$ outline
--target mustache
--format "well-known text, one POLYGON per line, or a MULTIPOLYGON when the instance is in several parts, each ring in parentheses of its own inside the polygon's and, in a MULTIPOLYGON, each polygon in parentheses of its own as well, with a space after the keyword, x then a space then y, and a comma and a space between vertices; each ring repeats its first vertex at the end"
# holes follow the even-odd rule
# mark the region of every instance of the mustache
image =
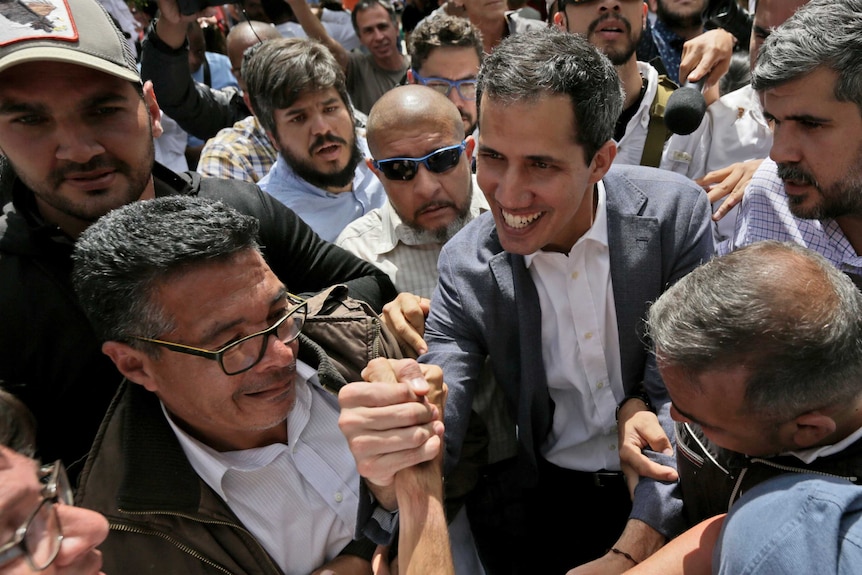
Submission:
POLYGON ((627 33, 631 33, 632 28, 630 23, 627 18, 619 14, 613 14, 608 12, 603 15, 591 23, 587 30, 588 35, 593 33, 598 26, 603 22, 607 20, 613 19, 618 20, 623 24, 625 28, 627 33))
POLYGON ((309 155, 313 155, 315 150, 322 148, 325 144, 330 143, 345 145, 347 145, 347 141, 333 134, 327 134, 317 136, 309 148, 309 155))
POLYGON ((445 207, 449 207, 457 210, 457 206, 453 202, 443 201, 438 200, 425 203, 415 210, 414 217, 420 215, 424 212, 430 209, 445 207))
POLYGON ((809 173, 795 164, 777 164, 777 173, 780 179, 784 181, 791 181, 814 186, 818 185, 814 177, 809 173))
POLYGON ((66 178, 70 174, 94 171, 104 169, 111 169, 123 171, 123 165, 120 163, 103 156, 98 156, 93 158, 85 163, 67 162, 52 171, 51 175, 59 181, 66 178))
POLYGON ((239 394, 243 394, 256 393, 270 389, 278 385, 282 385, 296 374, 296 363, 295 361, 289 365, 277 371, 279 372, 270 375, 263 380, 259 380, 247 385, 242 386, 235 391, 239 394))

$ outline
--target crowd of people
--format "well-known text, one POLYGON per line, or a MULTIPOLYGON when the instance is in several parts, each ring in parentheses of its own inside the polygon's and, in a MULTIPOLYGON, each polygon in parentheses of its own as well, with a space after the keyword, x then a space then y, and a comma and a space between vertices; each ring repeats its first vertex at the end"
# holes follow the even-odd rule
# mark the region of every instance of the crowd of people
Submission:
POLYGON ((314 575, 729 574, 856 573, 862 565, 862 69, 862 0, 450 0, 434 5, 427 0, 249 0, 220 6, 184 0, 43 0, 0 3, 0 560, 0 573, 148 573, 314 575))

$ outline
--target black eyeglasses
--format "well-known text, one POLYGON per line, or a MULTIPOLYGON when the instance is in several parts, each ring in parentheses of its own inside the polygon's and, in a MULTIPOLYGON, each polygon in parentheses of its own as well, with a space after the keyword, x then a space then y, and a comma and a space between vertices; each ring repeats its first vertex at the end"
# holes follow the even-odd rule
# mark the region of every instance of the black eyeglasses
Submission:
POLYGON ((460 97, 465 100, 475 100, 477 93, 477 79, 471 78, 455 81, 443 78, 435 77, 423 77, 413 68, 412 74, 417 83, 424 85, 431 88, 448 97, 452 89, 455 88, 460 97))
POLYGON ((374 167, 382 172, 387 179, 393 180, 408 181, 413 179, 418 171, 419 165, 423 165, 430 171, 434 173, 443 173, 455 167, 458 163, 461 155, 466 148, 466 140, 458 144, 440 148, 420 158, 399 157, 373 161, 374 167))
POLYGON ((202 357, 217 361, 226 375, 230 376, 242 373, 252 368, 262 360, 266 350, 269 336, 274 334, 284 345, 289 344, 297 338, 301 331, 307 315, 307 302, 297 296, 287 293, 286 298, 293 306, 286 314, 267 329, 244 337, 217 350, 213 351, 157 339, 135 336, 131 338, 155 344, 176 352, 202 357))
POLYGON ((54 464, 42 467, 40 471, 40 479, 43 483, 42 500, 28 518, 16 531, 12 539, 0 546, 0 567, 24 555, 31 569, 35 571, 42 571, 51 565, 58 555, 63 537, 60 521, 56 508, 58 502, 67 505, 73 505, 73 493, 63 464, 58 460, 54 464))

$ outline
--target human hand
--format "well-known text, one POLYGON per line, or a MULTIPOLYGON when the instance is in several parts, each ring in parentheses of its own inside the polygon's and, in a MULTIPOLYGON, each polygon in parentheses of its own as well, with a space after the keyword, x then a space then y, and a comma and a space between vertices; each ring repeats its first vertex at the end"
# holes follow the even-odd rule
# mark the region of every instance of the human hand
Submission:
MULTIPOLYGON (((367 560, 354 555, 348 555, 347 554, 337 556, 311 573, 311 575, 375 575, 379 573, 373 570, 372 564, 367 560)), ((389 575, 389 572, 378 572, 382 575, 389 575)))
POLYGON ((443 449, 443 408, 446 391, 442 379, 442 371, 438 366, 421 365, 413 360, 389 360, 381 358, 371 361, 361 374, 365 381, 350 383, 341 389, 338 396, 341 408, 339 427, 347 439, 359 471, 379 502, 388 509, 394 509, 396 505, 393 483, 395 475, 398 471, 438 457, 443 449))
POLYGON ((642 402, 630 400, 621 407, 618 414, 619 454, 621 467, 632 499, 640 477, 648 477, 661 481, 675 481, 679 478, 676 469, 656 463, 643 454, 644 448, 669 455, 673 455, 673 449, 670 441, 659 423, 656 415, 647 409, 642 402))
POLYGON ((609 551, 601 557, 595 560, 577 567, 568 571, 566 575, 588 575, 617 574, 625 572, 651 556, 665 544, 666 540, 663 535, 642 521, 635 519, 629 519, 622 533, 612 548, 619 551, 609 551))
POLYGON ((753 175, 762 163, 764 159, 754 159, 743 162, 736 163, 721 169, 710 172, 695 182, 706 190, 711 204, 725 198, 721 205, 717 208, 712 217, 713 221, 719 221, 736 205, 742 201, 745 190, 753 175))
POLYGON ((427 351, 427 346, 423 338, 425 321, 430 309, 430 300, 411 293, 402 292, 392 301, 383 306, 382 321, 394 334, 404 349, 413 350, 418 356, 427 351))
POLYGON ((204 16, 204 11, 189 15, 185 15, 181 13, 178 5, 177 0, 157 0, 159 11, 159 17, 155 27, 156 35, 166 44, 174 49, 180 49, 184 44, 186 39, 189 23, 197 23, 197 19, 204 16))
POLYGON ((734 36, 723 29, 708 30, 684 43, 679 70, 680 85, 705 79, 704 84, 705 89, 718 84, 719 80, 729 70, 734 44, 734 36))

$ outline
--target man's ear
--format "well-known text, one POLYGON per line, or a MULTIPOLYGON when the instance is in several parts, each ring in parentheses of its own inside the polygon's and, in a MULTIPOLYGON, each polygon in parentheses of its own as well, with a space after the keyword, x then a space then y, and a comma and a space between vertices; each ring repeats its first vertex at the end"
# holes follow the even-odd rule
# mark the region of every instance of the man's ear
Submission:
POLYGON ((382 180, 383 176, 378 169, 374 166, 373 161, 371 158, 365 158, 365 161, 367 166, 378 178, 378 179, 382 180))
POLYGON ((563 12, 557 11, 553 16, 553 25, 560 30, 566 32, 568 31, 566 16, 563 12))
POLYGON ((112 360, 122 375, 131 381, 143 386, 149 391, 154 392, 158 390, 152 367, 153 362, 152 358, 143 352, 124 343, 115 341, 108 341, 102 344, 102 352, 112 360))
POLYGON ((143 86, 143 91, 144 101, 149 113, 153 137, 156 138, 160 137, 164 132, 161 122, 161 111, 157 101, 152 81, 147 80, 143 86))
POLYGON ((467 156, 468 160, 472 160, 473 154, 475 150, 476 143, 474 138, 471 134, 465 137, 466 144, 465 155, 467 156))
POLYGON ((819 445, 828 437, 836 431, 837 425, 833 418, 819 411, 816 410, 799 415, 793 422, 795 426, 795 430, 793 433, 793 441, 800 448, 807 448, 819 445))
POLYGON ((601 146, 594 156, 589 167, 591 172, 590 179, 591 186, 603 178, 612 165, 617 153, 616 143, 611 139, 601 146))

